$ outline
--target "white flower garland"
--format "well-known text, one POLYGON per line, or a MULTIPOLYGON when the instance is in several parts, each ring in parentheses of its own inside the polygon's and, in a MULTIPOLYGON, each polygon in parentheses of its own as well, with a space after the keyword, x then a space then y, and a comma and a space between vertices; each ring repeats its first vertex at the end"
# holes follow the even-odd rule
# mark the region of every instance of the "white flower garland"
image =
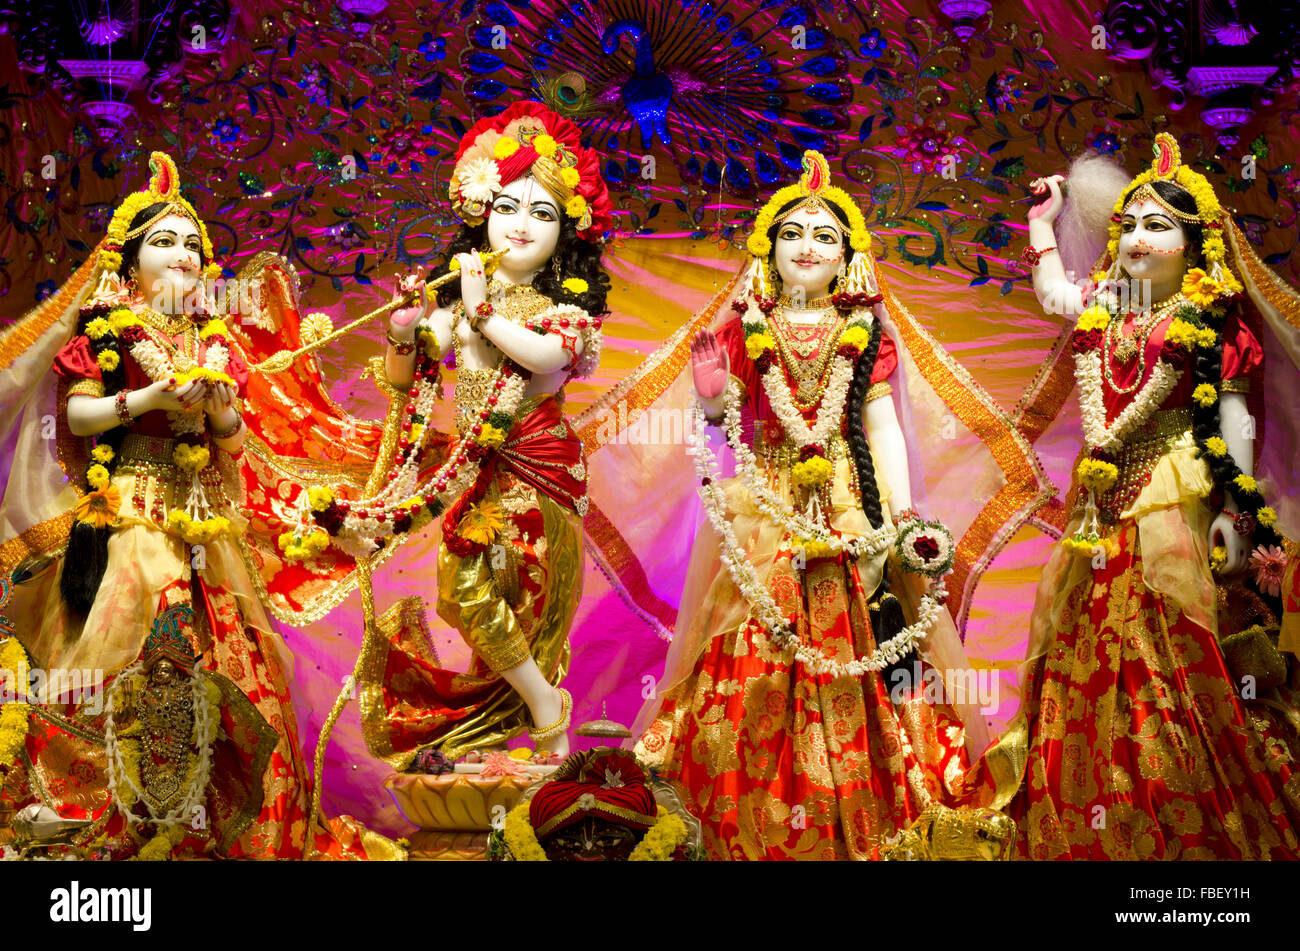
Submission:
MULTIPOLYGON (((828 527, 794 511, 791 505, 772 490, 758 470, 757 457, 743 439, 739 388, 734 380, 729 380, 724 396, 724 431, 736 458, 738 472, 748 487, 756 508, 793 536, 825 544, 833 552, 846 552, 854 559, 877 554, 891 546, 896 538, 896 531, 889 526, 883 526, 865 535, 846 538, 828 527)), ((705 410, 697 396, 693 406, 694 419, 689 436, 700 475, 716 481, 720 476, 720 469, 707 440, 705 410)))
MULTIPOLYGON (((801 448, 812 445, 825 445, 830 436, 839 432, 853 378, 855 363, 853 359, 837 353, 832 359, 826 388, 820 402, 815 423, 811 428, 794 403, 779 357, 773 355, 770 366, 762 377, 762 384, 774 412, 789 437, 801 448)), ((746 322, 763 324, 765 333, 771 333, 771 327, 761 309, 757 318, 746 322)), ((828 340, 826 346, 837 346, 837 342, 828 340)), ((871 319, 858 318, 869 324, 871 319)))
MULTIPOLYGON (((730 520, 726 517, 723 493, 718 484, 716 460, 704 437, 703 408, 696 398, 696 425, 690 434, 700 481, 699 491, 708 518, 721 542, 720 558, 751 608, 751 612, 777 642, 793 652, 795 658, 814 674, 829 674, 836 678, 845 676, 862 677, 869 671, 880 671, 908 654, 925 639, 937 619, 946 590, 942 578, 920 601, 917 620, 889 640, 877 645, 876 651, 846 663, 830 660, 803 642, 782 613, 765 586, 759 582, 756 569, 742 549, 730 520)), ((746 476, 756 503, 764 514, 774 518, 783 526, 810 527, 797 517, 787 515, 768 498, 763 498, 766 488, 752 469, 746 476)), ((878 544, 888 547, 897 537, 897 529, 886 526, 862 540, 862 551, 875 551, 878 544)), ((732 382, 728 402, 728 439, 732 440, 732 429, 738 431, 738 395, 732 382)), ((840 543, 840 551, 852 550, 853 543, 840 543)))
MULTIPOLYGON (((378 540, 394 536, 393 515, 399 514, 411 497, 424 499, 433 494, 445 506, 459 498, 477 480, 480 464, 471 461, 466 452, 474 441, 470 432, 458 437, 449 452, 447 461, 427 479, 419 483, 419 466, 425 450, 432 440, 434 429, 425 422, 418 441, 412 447, 385 486, 373 497, 349 501, 349 511, 333 540, 344 551, 359 556, 372 552, 378 540), (376 518, 374 514, 384 514, 384 519, 376 518), (356 512, 367 512, 364 518, 356 512)), ((491 410, 515 417, 528 383, 520 373, 504 376, 506 362, 503 358, 487 391, 498 398, 491 410)), ((428 421, 437 401, 437 380, 423 379, 418 388, 414 411, 428 421)), ((487 407, 485 403, 473 409, 472 416, 487 407)), ((307 493, 303 492, 300 505, 305 505, 307 493)), ((310 516, 299 514, 305 523, 310 516)))
POLYGON ((208 784, 212 762, 212 746, 217 730, 217 721, 211 714, 206 689, 197 669, 191 673, 192 705, 198 761, 192 780, 178 803, 171 809, 161 815, 156 814, 141 789, 137 786, 121 761, 120 746, 117 740, 115 719, 118 684, 125 683, 135 675, 146 676, 142 664, 137 663, 119 674, 109 698, 105 731, 109 794, 118 810, 131 827, 146 821, 122 802, 118 792, 119 781, 124 778, 135 795, 137 802, 144 805, 149 814, 149 819, 159 830, 190 823, 208 784))
POLYGON ((1163 360, 1156 364, 1147 382, 1135 396, 1132 401, 1108 427, 1103 394, 1102 365, 1102 351, 1098 349, 1075 355, 1076 378, 1081 392, 1080 402, 1084 434, 1088 447, 1114 453, 1118 451, 1132 432, 1146 421, 1171 393, 1181 377, 1182 370, 1163 360))
MULTIPOLYGON (((146 335, 130 347, 131 356, 151 380, 157 382, 175 375, 176 368, 164 349, 146 335)), ((203 408, 199 406, 195 411, 170 411, 166 414, 173 431, 179 434, 195 434, 204 432, 203 408)), ((209 340, 202 365, 207 370, 224 373, 229 363, 230 351, 217 340, 209 340)))

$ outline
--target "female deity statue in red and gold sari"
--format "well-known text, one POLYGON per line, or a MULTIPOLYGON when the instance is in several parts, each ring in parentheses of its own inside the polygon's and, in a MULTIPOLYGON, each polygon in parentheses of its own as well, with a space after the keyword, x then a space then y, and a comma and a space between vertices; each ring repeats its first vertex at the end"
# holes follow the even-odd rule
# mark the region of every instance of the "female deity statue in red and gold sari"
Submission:
POLYGON ((15 809, 36 808, 39 823, 84 823, 76 843, 125 857, 149 844, 149 855, 211 855, 248 858, 297 858, 306 851, 353 858, 400 855, 390 842, 342 821, 308 830, 310 792, 288 685, 292 668, 267 611, 294 623, 341 600, 351 561, 323 559, 306 571, 279 559, 273 538, 288 510, 275 482, 292 477, 296 485, 325 460, 359 474, 377 449, 378 427, 361 425, 347 442, 345 415, 326 398, 316 368, 303 366, 271 383, 248 370, 264 353, 300 343, 293 272, 263 255, 244 273, 243 313, 223 314, 204 280, 220 274, 204 223, 182 194, 176 166, 166 154, 153 153, 148 189, 129 195, 113 215, 106 237, 69 281, 0 339, 5 438, 13 447, 0 517, 0 570, 13 579, 9 611, 15 630, 4 646, 7 668, 43 671, 44 686, 17 685, 21 696, 5 708, 3 795, 15 809), (145 682, 145 641, 164 617, 171 633, 186 643, 210 687, 226 697, 201 758, 211 765, 216 813, 197 819, 150 813, 144 827, 122 791, 140 783, 113 765, 112 701, 124 673, 145 682), (148 827, 169 841, 141 838, 148 827))
POLYGON ((1067 280, 1053 224, 1064 205, 1059 175, 1041 183, 1044 199, 1030 211, 1030 251, 1036 293, 1049 311, 1080 314, 1072 341, 1085 438, 1067 504, 1072 517, 1042 576, 1032 620, 1020 711, 1001 740, 978 763, 970 778, 973 801, 1005 810, 1019 824, 1018 854, 1032 859, 1296 858, 1300 851, 1300 744, 1292 679, 1298 642, 1287 562, 1300 515, 1291 481, 1297 449, 1296 362, 1300 353, 1300 298, 1259 261, 1204 177, 1182 163, 1173 137, 1159 134, 1154 163, 1115 195, 1108 246, 1093 284, 1081 289, 1067 280))
MULTIPOLYGON (((849 195, 832 185, 825 159, 808 151, 799 183, 781 189, 761 208, 749 244, 751 268, 724 324, 693 338, 691 363, 698 404, 693 449, 707 520, 696 543, 664 677, 638 723, 637 755, 683 789, 686 807, 702 818, 709 854, 734 859, 868 859, 933 802, 949 802, 969 759, 984 746, 985 725, 974 698, 943 689, 970 667, 945 606, 943 581, 956 553, 950 533, 913 510, 909 447, 894 401, 895 386, 906 392, 899 361, 906 355, 913 372, 923 350, 937 364, 939 351, 895 299, 880 292, 865 221, 849 195), (704 420, 722 426, 737 468, 734 478, 719 477, 704 420), (902 332, 918 351, 907 354, 895 337, 902 332)), ((955 390, 973 386, 962 374, 946 369, 955 390)))
POLYGON ((498 746, 528 730, 533 742, 554 754, 567 754, 571 698, 560 685, 569 663, 568 631, 582 590, 582 516, 587 512, 586 471, 581 444, 563 412, 564 386, 572 377, 589 375, 599 360, 602 318, 609 281, 600 264, 601 241, 610 224, 609 202, 596 153, 582 147, 576 126, 537 103, 522 102, 476 124, 460 142, 449 192, 453 208, 465 224, 448 246, 442 272, 459 271, 458 279, 418 306, 393 313, 380 378, 392 401, 380 472, 388 477, 363 493, 320 494, 295 540, 331 537, 335 546, 365 557, 438 519, 437 612, 472 646, 469 670, 446 670, 435 658, 419 621, 369 617, 359 670, 363 730, 372 753, 402 768, 421 750, 435 750, 452 759, 474 749, 498 746), (439 366, 448 352, 455 352, 455 436, 438 442, 429 421, 442 391, 439 366))

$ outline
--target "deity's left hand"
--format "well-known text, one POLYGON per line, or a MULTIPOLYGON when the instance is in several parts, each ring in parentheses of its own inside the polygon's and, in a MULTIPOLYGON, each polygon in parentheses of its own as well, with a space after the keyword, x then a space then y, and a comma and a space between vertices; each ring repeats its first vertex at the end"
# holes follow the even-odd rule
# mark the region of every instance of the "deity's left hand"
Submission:
POLYGON ((1249 554, 1249 544, 1247 538, 1236 532, 1233 517, 1230 513, 1222 512, 1215 518, 1210 527, 1207 540, 1211 552, 1215 546, 1222 546, 1226 552, 1226 561, 1224 567, 1220 570, 1220 574, 1227 575, 1242 571, 1246 567, 1249 554))
POLYGON ((479 306, 487 301, 487 282, 484 263, 479 253, 475 252, 456 254, 456 259, 460 265, 460 276, 461 296, 466 316, 472 315, 479 306))

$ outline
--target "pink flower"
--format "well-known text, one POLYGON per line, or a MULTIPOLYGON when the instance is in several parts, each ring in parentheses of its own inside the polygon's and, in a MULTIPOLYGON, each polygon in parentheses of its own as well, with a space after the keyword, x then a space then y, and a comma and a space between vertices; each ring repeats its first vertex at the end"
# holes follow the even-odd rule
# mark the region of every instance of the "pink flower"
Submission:
POLYGON ((485 778, 494 777, 505 777, 512 776, 522 778, 528 777, 527 764, 518 760, 513 759, 508 753, 500 752, 489 752, 484 757, 481 776, 485 778))
POLYGON ((1251 554, 1250 563, 1256 574, 1256 583, 1260 590, 1272 596, 1279 596, 1287 563, 1283 549, 1278 546, 1259 546, 1251 554))

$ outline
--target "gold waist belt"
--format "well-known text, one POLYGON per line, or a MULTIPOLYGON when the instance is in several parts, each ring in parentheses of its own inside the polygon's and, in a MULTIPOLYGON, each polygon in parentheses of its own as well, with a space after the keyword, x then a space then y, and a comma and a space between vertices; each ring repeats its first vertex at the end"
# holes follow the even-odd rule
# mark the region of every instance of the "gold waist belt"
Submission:
POLYGON ((138 468, 131 463, 140 463, 150 466, 162 466, 175 468, 173 453, 178 440, 174 438, 149 436, 129 432, 124 439, 119 452, 119 471, 138 468))
POLYGON ((1195 444, 1191 429, 1193 419, 1191 408, 1181 407, 1175 409, 1158 411, 1123 444, 1115 459, 1118 475, 1117 484, 1098 498, 1099 513, 1102 521, 1113 523, 1134 501, 1149 482, 1154 468, 1164 455, 1176 449, 1194 448, 1195 444))

